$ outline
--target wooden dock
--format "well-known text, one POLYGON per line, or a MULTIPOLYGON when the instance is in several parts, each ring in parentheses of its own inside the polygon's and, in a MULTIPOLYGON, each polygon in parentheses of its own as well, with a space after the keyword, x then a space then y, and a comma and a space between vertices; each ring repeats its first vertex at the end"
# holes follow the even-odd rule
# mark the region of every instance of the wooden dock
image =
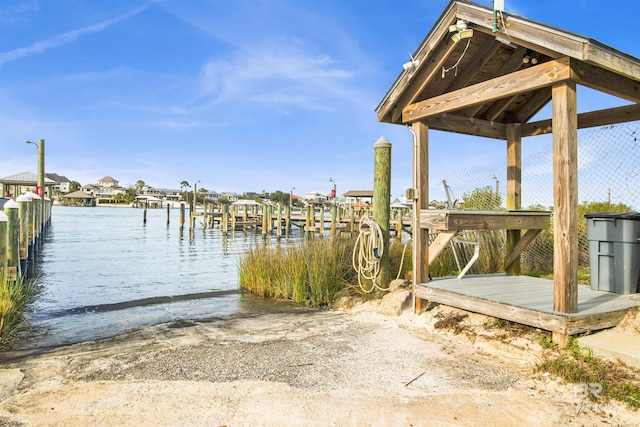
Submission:
POLYGON ((612 327, 618 324, 629 308, 636 306, 640 307, 640 293, 626 295, 593 290, 588 286, 578 285, 578 311, 574 313, 564 313, 553 310, 554 281, 526 276, 508 276, 504 274, 491 274, 489 275, 469 275, 460 280, 453 277, 435 278, 427 283, 416 285, 415 293, 418 298, 466 310, 511 321, 562 334, 571 335, 612 327))

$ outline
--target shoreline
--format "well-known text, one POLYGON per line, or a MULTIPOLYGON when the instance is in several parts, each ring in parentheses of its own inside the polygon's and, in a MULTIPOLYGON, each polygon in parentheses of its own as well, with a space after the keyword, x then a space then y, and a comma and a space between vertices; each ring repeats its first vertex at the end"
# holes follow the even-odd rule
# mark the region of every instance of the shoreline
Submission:
MULTIPOLYGON (((572 385, 531 371, 542 350, 532 337, 518 336, 509 342, 482 335, 472 336, 434 327, 438 320, 461 311, 440 306, 416 316, 406 308, 397 315, 381 314, 382 307, 375 301, 337 309, 235 316, 231 318, 187 321, 182 325, 158 324, 97 341, 90 341, 15 358, 1 363, 0 376, 15 378, 3 382, 0 422, 10 425, 410 425, 496 425, 552 425, 574 423, 590 425, 604 421, 620 425, 632 425, 638 414, 621 404, 605 409, 576 398, 572 385)), ((468 325, 484 326, 487 317, 471 314, 467 316, 468 325)))

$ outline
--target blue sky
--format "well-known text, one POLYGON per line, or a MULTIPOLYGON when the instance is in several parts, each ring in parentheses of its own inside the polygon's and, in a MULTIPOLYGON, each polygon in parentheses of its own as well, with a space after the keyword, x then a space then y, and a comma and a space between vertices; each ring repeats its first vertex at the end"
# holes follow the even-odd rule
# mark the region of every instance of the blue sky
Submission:
MULTIPOLYGON (((411 136, 406 127, 379 123, 373 111, 449 2, 445 0, 39 0, 1 0, 0 5, 0 177, 36 169, 36 150, 24 141, 46 139, 46 169, 88 185, 109 174, 126 187, 140 179, 155 187, 178 188, 182 180, 216 191, 290 191, 301 195, 314 190, 330 191, 334 178, 340 194, 352 189, 373 188, 373 144, 383 135, 392 143, 392 197, 401 196, 411 184, 411 136)), ((506 0, 506 11, 590 37, 635 56, 640 56, 640 44, 634 30, 640 11, 640 0, 506 0)), ((445 200, 440 182, 447 173, 473 164, 500 161, 504 156, 504 142, 433 132, 430 138, 431 199, 445 200)), ((581 89, 578 102, 582 111, 621 105, 625 102, 581 89)), ((481 4, 491 6, 491 0, 477 0, 481 4)))

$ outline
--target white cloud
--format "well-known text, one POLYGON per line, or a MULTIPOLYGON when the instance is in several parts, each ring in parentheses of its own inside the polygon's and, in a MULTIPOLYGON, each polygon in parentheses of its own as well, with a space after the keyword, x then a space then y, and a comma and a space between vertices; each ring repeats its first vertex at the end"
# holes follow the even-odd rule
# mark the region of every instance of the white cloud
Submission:
POLYGON ((272 106, 295 106, 300 108, 316 110, 332 110, 333 99, 348 96, 351 92, 347 84, 353 76, 352 72, 340 66, 330 56, 321 54, 311 54, 304 51, 303 46, 297 47, 295 43, 282 42, 245 50, 230 60, 218 60, 209 62, 202 67, 201 76, 201 83, 205 96, 213 98, 216 102, 226 102, 232 99, 247 99, 272 106))
POLYGON ((30 46, 19 48, 8 52, 0 53, 0 67, 7 63, 30 55, 42 53, 50 49, 68 44, 86 35, 99 32, 117 23, 130 18, 146 10, 149 6, 142 6, 115 18, 103 21, 99 23, 70 31, 33 44, 30 46))

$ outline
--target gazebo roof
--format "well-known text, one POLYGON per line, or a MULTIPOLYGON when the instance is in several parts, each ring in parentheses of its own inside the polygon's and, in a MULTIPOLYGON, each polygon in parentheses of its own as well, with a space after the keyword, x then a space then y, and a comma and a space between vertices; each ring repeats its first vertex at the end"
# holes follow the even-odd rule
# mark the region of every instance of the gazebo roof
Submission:
MULTIPOLYGON (((23 172, 21 173, 1 178, 0 179, 0 183, 4 184, 13 185, 38 185, 38 178, 37 174, 30 172, 23 172)), ((56 181, 50 179, 45 176, 44 180, 44 184, 47 185, 56 184, 56 181)))
POLYGON ((71 193, 64 195, 60 196, 63 198, 72 198, 91 199, 95 199, 95 197, 80 190, 78 190, 71 193))
MULTIPOLYGON (((637 120, 640 116, 640 109, 637 104, 640 100, 640 60, 592 39, 504 12, 498 15, 497 31, 493 32, 493 10, 464 0, 452 0, 435 25, 413 55, 414 65, 409 62, 376 109, 379 121, 398 124, 422 121, 432 129, 504 139, 506 123, 528 123, 551 99, 551 88, 554 83, 570 80, 582 85, 631 101, 635 104, 580 117, 580 127, 596 126, 620 121, 637 120), (462 19, 467 28, 473 30, 473 36, 455 41, 451 38, 457 31, 450 32, 450 26, 454 26, 462 19), (526 54, 529 58, 529 62, 522 61, 526 54)), ((548 123, 540 123, 536 126, 523 127, 523 136, 549 132, 548 123)))

